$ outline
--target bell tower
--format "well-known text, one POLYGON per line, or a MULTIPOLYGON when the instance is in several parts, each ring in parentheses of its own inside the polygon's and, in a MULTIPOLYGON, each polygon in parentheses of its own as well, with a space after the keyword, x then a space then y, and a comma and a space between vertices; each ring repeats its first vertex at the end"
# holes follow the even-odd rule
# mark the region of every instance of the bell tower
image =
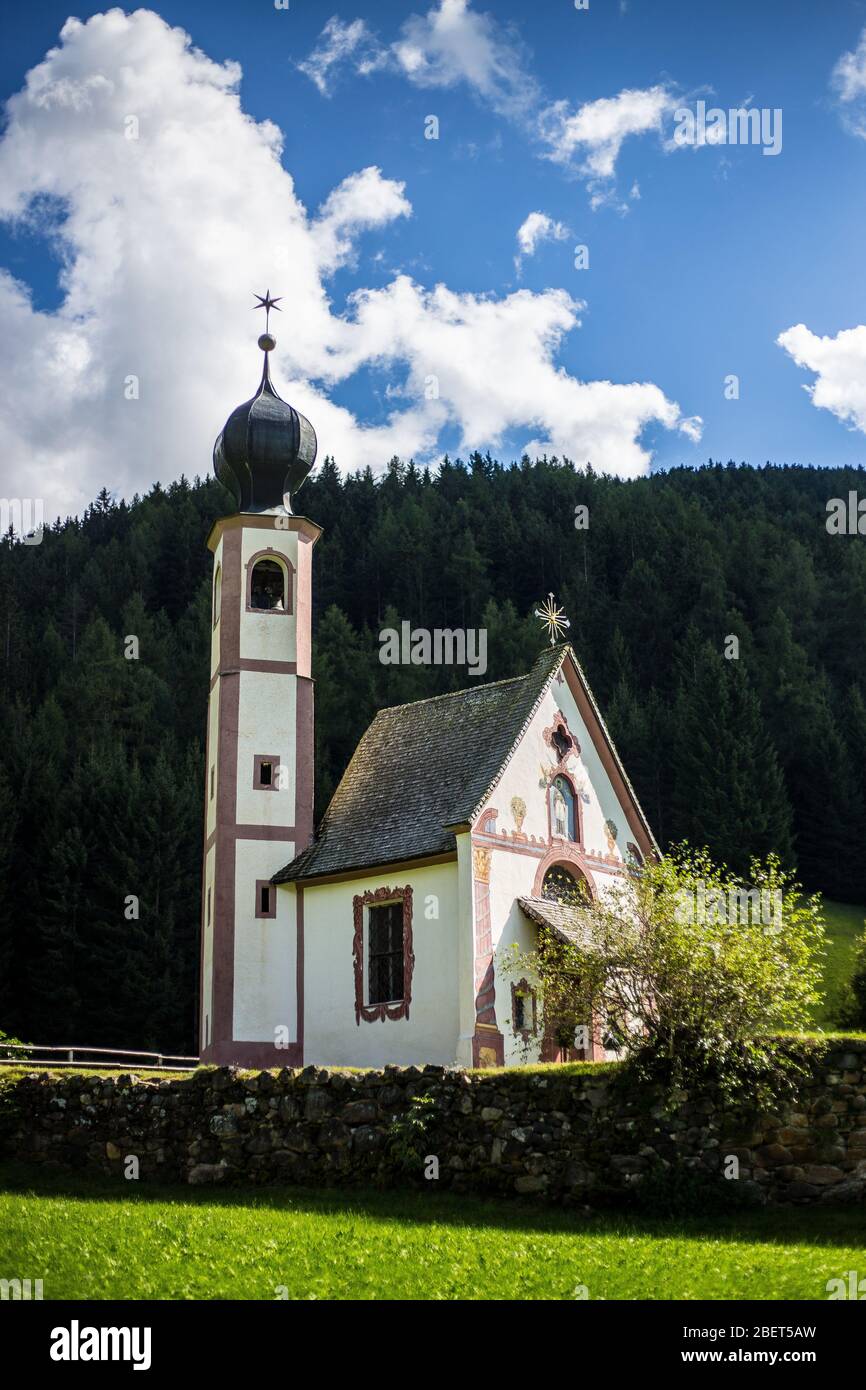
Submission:
MULTIPOLYGON (((204 1062, 260 1067, 299 1064, 303 1050, 302 975, 303 923, 297 920, 296 895, 278 891, 270 877, 310 843, 313 832, 314 725, 311 668, 312 551, 321 531, 311 520, 293 513, 292 500, 315 463, 317 441, 309 421, 277 395, 270 378, 269 357, 277 343, 267 330, 259 339, 265 362, 257 394, 231 413, 213 449, 216 476, 234 494, 239 510, 215 523, 207 542, 213 556, 211 655, 207 734, 200 1002, 200 1056, 204 1062)), ((268 293, 260 302, 267 313, 277 305, 268 293)))

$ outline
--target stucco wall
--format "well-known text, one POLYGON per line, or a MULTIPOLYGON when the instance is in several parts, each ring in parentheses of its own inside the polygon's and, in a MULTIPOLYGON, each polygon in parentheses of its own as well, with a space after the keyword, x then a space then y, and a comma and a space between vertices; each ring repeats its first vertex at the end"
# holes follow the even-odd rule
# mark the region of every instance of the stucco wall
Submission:
MULTIPOLYGON (((381 1065, 385 1063, 455 1063, 459 1026, 458 983, 458 866, 451 862, 399 871, 386 868, 380 877, 370 876, 349 882, 314 885, 304 887, 304 921, 305 1061, 328 1065, 381 1065), (353 951, 353 896, 383 887, 401 888, 408 884, 413 890, 412 940, 415 960, 409 1018, 356 1023, 353 951)), ((280 889, 281 897, 294 892, 290 889, 280 889)))

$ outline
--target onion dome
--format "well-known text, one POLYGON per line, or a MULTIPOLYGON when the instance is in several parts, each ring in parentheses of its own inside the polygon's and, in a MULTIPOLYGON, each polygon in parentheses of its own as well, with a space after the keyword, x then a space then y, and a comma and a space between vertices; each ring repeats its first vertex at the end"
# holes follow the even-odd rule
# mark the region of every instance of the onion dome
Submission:
MULTIPOLYGON (((317 439, 312 425, 303 415, 279 397, 270 380, 269 355, 276 345, 274 337, 267 332, 257 341, 265 356, 262 378, 256 395, 233 411, 216 441, 214 449, 214 467, 217 478, 234 496, 241 512, 260 513, 282 505, 292 513, 291 501, 314 466, 317 450, 317 439)), ((274 307, 268 295, 263 307, 274 307)))

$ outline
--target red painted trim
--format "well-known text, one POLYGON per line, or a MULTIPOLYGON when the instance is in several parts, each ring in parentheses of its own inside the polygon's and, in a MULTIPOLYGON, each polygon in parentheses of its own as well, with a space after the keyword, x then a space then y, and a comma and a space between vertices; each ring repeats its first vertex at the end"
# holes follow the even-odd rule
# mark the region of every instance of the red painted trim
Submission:
POLYGON ((295 842, 295 827, 290 825, 272 825, 238 824, 235 828, 235 840, 281 841, 295 842))
POLYGON ((314 682, 310 679, 298 675, 296 682, 295 804, 296 853, 300 853, 312 842, 314 831, 314 776, 315 762, 314 739, 314 682))
POLYGON ((478 1023, 472 1041, 473 1067, 478 1068, 485 1068, 489 1066, 504 1066, 504 1036, 496 1029, 478 1023), (482 1052, 493 1052, 493 1059, 482 1056, 482 1052))
POLYGON ((297 952, 296 977, 296 1004, 297 1012, 296 1025, 299 1053, 298 1065, 303 1065, 305 1010, 304 985, 304 887, 296 884, 296 930, 297 952))
POLYGON ((552 770, 549 777, 545 794, 547 807, 548 829, 548 838, 551 843, 583 845, 583 833, 582 804, 572 776, 561 767, 557 767, 552 770), (567 782, 571 791, 574 813, 576 837, 573 841, 554 834, 551 806, 551 789, 555 781, 560 778, 567 782))
POLYGON ((541 889, 545 875, 549 869, 559 865, 572 872, 576 870, 579 875, 585 879, 593 900, 598 900, 598 892, 591 873, 582 854, 573 847, 562 841, 556 841, 537 867, 534 883, 532 897, 541 897, 541 889))
MULTIPOLYGON (((231 671, 224 671, 218 668, 211 679, 210 688, 211 692, 222 674, 233 674, 238 671, 262 672, 276 674, 296 674, 297 667, 296 662, 292 661, 255 659, 256 658, 239 658, 231 671)), ((252 610, 256 612, 264 612, 268 610, 252 610)))
POLYGON ((394 889, 383 887, 353 897, 354 932, 353 937, 353 962, 355 985, 355 1002, 356 1024, 360 1025, 361 1020, 374 1021, 409 1019, 414 961, 412 930, 413 893, 410 885, 394 889), (364 962, 365 954, 364 907, 372 905, 383 905, 388 902, 403 902, 403 999, 389 1003, 367 1004, 364 999, 364 962))
POLYGON ((543 730, 543 738, 545 742, 551 749, 557 761, 557 770, 565 771, 568 758, 573 755, 580 758, 581 749, 576 737, 568 727, 567 719, 563 711, 557 708, 554 715, 553 723, 543 730), (554 736, 560 732, 569 742, 570 746, 562 757, 554 741, 554 736))

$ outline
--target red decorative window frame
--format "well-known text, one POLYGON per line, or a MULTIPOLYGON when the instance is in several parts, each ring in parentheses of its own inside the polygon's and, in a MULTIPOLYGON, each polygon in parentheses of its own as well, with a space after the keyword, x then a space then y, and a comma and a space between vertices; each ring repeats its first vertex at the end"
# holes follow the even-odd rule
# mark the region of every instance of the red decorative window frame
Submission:
POLYGON ((414 960, 412 933, 412 914, 413 894, 410 884, 400 888, 383 887, 353 897, 354 934, 353 939, 353 959, 355 986, 355 1004, 356 1024, 360 1025, 361 1020, 372 1021, 396 1020, 409 1017, 414 960), (383 905, 389 902, 403 902, 403 1000, 369 1005, 364 999, 365 953, 365 907, 383 905))
POLYGON ((557 709, 551 726, 543 730, 543 737, 545 742, 551 749, 556 759, 556 773, 565 772, 568 758, 573 755, 579 757, 581 752, 580 746, 574 734, 569 730, 566 717, 562 711, 557 709), (559 735, 568 740, 569 746, 565 754, 561 757, 554 741, 555 735, 559 735))
POLYGON ((548 829, 548 842, 566 845, 573 844, 577 846, 583 846, 583 833, 582 802, 574 783, 573 777, 560 766, 551 773, 546 790, 548 829), (575 840, 555 834, 553 820, 551 804, 551 789, 554 782, 559 778, 566 782, 571 790, 574 815, 575 840))
POLYGON ((525 1043, 529 1041, 530 1037, 537 1035, 538 1028, 537 1019, 537 1002, 536 991, 525 978, 516 983, 511 982, 511 1016, 512 1028, 515 1033, 519 1034, 525 1043), (515 1021, 517 1010, 516 1000, 519 995, 524 998, 524 1018, 531 1015, 531 1026, 517 1027, 515 1021))

